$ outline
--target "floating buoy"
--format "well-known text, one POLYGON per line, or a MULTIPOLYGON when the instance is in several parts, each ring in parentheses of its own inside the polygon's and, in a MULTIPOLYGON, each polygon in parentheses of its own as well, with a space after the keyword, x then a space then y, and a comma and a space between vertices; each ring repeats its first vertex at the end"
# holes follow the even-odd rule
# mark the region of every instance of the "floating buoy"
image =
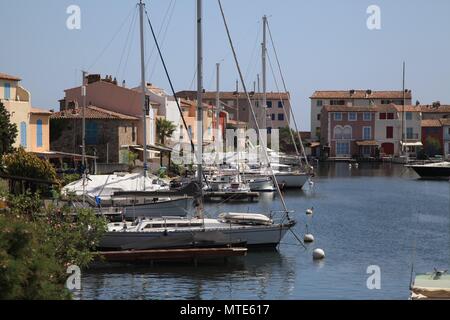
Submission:
POLYGON ((318 248, 313 251, 313 259, 316 260, 320 260, 325 258, 325 254, 324 250, 323 250, 319 248, 318 248))
POLYGON ((312 215, 314 211, 314 208, 312 207, 306 210, 306 215, 312 215))
POLYGON ((309 243, 314 242, 314 237, 313 235, 308 233, 309 234, 305 234, 304 237, 304 241, 305 243, 309 243))
POLYGON ((349 169, 353 168, 352 167, 352 165, 353 164, 349 163, 349 169))

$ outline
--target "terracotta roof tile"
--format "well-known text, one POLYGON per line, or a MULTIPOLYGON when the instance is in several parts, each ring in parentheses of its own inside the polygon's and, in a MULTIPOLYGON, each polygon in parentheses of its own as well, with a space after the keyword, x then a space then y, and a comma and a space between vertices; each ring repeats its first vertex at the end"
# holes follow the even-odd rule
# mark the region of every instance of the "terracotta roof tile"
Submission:
POLYGON ((0 79, 7 80, 18 81, 22 80, 21 79, 15 76, 10 75, 3 73, 0 72, 0 79))
POLYGON ((435 107, 431 105, 421 105, 421 111, 425 113, 450 113, 450 105, 441 105, 437 107, 435 107))
POLYGON ((450 126, 450 119, 448 118, 444 118, 446 119, 440 119, 441 124, 444 126, 450 126))
POLYGON ((53 114, 48 110, 42 109, 33 107, 32 109, 31 107, 31 113, 34 114, 49 114, 47 115, 53 114))
MULTIPOLYGON (((315 91, 313 95, 309 99, 403 99, 403 91, 371 91, 371 94, 367 94, 367 90, 354 90, 354 93, 351 93, 350 90, 335 90, 331 91, 315 91)), ((412 95, 410 90, 405 95, 405 99, 411 99, 412 95)))
MULTIPOLYGON (((85 117, 87 119, 100 119, 121 120, 139 120, 139 118, 119 113, 108 110, 94 106, 89 106, 86 108, 85 117)), ((78 109, 69 109, 58 112, 56 112, 51 115, 51 119, 81 119, 82 117, 81 109, 77 108, 78 109)))
POLYGON ((421 127, 441 127, 442 125, 440 120, 438 119, 425 119, 421 121, 421 127))

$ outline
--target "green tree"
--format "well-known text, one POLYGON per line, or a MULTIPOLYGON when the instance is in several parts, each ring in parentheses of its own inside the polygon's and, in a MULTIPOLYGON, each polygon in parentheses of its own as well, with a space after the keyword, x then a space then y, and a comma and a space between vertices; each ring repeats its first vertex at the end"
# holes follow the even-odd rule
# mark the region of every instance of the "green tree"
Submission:
MULTIPOLYGON (((9 175, 23 177, 57 183, 58 180, 55 168, 46 160, 41 159, 35 154, 26 152, 23 148, 19 148, 14 152, 3 156, 3 163, 6 167, 6 171, 9 175)), ((13 192, 23 192, 26 190, 30 190, 33 192, 40 192, 43 194, 49 192, 49 185, 42 184, 29 181, 23 183, 19 190, 13 188, 13 192)), ((59 189, 59 184, 55 186, 59 189)))
POLYGON ((291 132, 294 137, 295 142, 299 151, 300 152, 301 152, 300 147, 300 141, 299 141, 297 133, 292 129, 288 127, 284 127, 279 129, 279 144, 280 150, 281 152, 290 153, 295 153, 295 147, 293 143, 291 134, 291 132))
POLYGON ((105 230, 106 222, 104 218, 96 216, 92 210, 82 209, 72 212, 67 206, 60 209, 52 207, 45 208, 38 196, 27 193, 19 197, 9 196, 9 211, 0 211, 0 299, 67 299, 71 297, 70 292, 64 287, 67 278, 66 269, 69 265, 76 265, 83 269, 93 260, 95 253, 92 251, 98 243, 105 230))
POLYGON ((172 136, 172 135, 176 129, 176 126, 170 121, 163 118, 159 118, 157 119, 156 128, 159 143, 162 145, 166 144, 165 143, 165 139, 172 136))
POLYGON ((17 126, 10 122, 10 115, 8 111, 0 101, 0 155, 2 155, 11 152, 13 149, 12 145, 13 145, 17 136, 17 126))

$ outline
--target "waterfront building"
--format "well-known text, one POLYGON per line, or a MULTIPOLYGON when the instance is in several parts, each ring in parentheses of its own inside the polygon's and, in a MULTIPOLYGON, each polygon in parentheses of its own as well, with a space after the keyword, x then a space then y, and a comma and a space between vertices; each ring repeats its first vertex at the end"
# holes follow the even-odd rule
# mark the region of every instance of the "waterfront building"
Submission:
POLYGON ((422 145, 421 140, 421 108, 418 106, 388 104, 390 105, 381 105, 375 106, 376 113, 375 126, 375 139, 378 143, 380 147, 380 156, 397 157, 402 155, 402 151, 411 155, 415 155, 418 150, 422 145))
MULTIPOLYGON (((270 134, 271 129, 278 129, 290 126, 290 92, 269 92, 266 94, 267 100, 267 108, 262 107, 263 94, 254 92, 249 92, 250 98, 255 109, 255 114, 260 128, 266 128, 270 134), (284 105, 285 112, 283 109, 284 105)), ((229 120, 241 123, 246 123, 248 128, 256 128, 247 97, 244 92, 233 92, 223 91, 219 93, 222 108, 229 114, 229 120)), ((216 107, 216 92, 205 92, 203 96, 203 102, 209 105, 216 107)), ((177 96, 195 101, 197 93, 194 91, 182 91, 177 93, 177 96)))
POLYGON ((442 105, 438 102, 431 105, 422 105, 420 106, 422 114, 422 116, 424 120, 431 119, 439 119, 450 118, 450 105, 442 105))
POLYGON ((47 110, 32 107, 31 97, 31 93, 20 85, 21 78, 3 73, 0 73, 0 101, 10 113, 10 121, 17 126, 17 138, 13 145, 16 148, 20 146, 29 152, 45 152, 49 151, 49 118, 51 113, 47 110))
MULTIPOLYGON (((96 106, 90 105, 85 108, 86 130, 85 132, 86 150, 87 155, 97 156, 98 163, 113 164, 121 163, 128 164, 128 149, 124 146, 133 146, 137 145, 138 137, 138 130, 140 118, 131 116, 108 110, 96 106)), ((72 108, 67 108, 59 112, 55 112, 50 116, 51 124, 51 148, 56 151, 73 154, 82 152, 81 148, 82 142, 82 112, 79 106, 72 108)))
MULTIPOLYGON (((127 88, 125 81, 119 85, 117 81, 110 76, 103 78, 98 74, 87 75, 86 104, 92 106, 124 115, 134 117, 141 119, 137 125, 137 144, 143 145, 143 121, 142 98, 140 88, 127 88)), ((147 94, 146 130, 147 138, 147 145, 154 145, 156 142, 156 118, 158 114, 159 103, 152 101, 149 91, 147 94)), ((64 99, 60 100, 60 111, 77 108, 81 107, 83 102, 81 94, 81 86, 65 90, 65 95, 64 99)), ((150 158, 157 158, 154 153, 150 151, 150 158)))
POLYGON ((321 116, 321 144, 324 157, 339 158, 349 158, 353 157, 368 158, 377 156, 378 144, 375 140, 375 120, 376 110, 371 106, 351 106, 331 105, 322 107, 321 116))
POLYGON ((411 90, 399 91, 383 91, 361 90, 331 90, 329 91, 315 91, 310 98, 311 102, 311 117, 310 121, 311 125, 311 139, 314 141, 321 141, 321 112, 323 107, 328 105, 333 106, 347 107, 360 106, 370 106, 394 104, 399 105, 403 105, 403 98, 405 101, 405 105, 411 105, 412 95, 411 90))

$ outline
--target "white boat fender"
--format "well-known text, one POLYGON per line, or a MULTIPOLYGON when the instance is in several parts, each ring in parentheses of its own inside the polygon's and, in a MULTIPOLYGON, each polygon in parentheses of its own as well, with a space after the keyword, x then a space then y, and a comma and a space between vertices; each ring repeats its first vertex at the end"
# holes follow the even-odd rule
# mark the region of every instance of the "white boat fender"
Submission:
POLYGON ((313 235, 308 233, 309 234, 305 234, 304 237, 304 242, 306 243, 310 243, 314 242, 314 237, 313 235))
POLYGON ((314 248, 313 255, 313 259, 316 260, 321 260, 325 258, 325 254, 324 250, 323 250, 319 248, 315 249, 314 248))
POLYGON ((314 208, 312 207, 306 210, 306 215, 312 215, 314 212, 314 208))

